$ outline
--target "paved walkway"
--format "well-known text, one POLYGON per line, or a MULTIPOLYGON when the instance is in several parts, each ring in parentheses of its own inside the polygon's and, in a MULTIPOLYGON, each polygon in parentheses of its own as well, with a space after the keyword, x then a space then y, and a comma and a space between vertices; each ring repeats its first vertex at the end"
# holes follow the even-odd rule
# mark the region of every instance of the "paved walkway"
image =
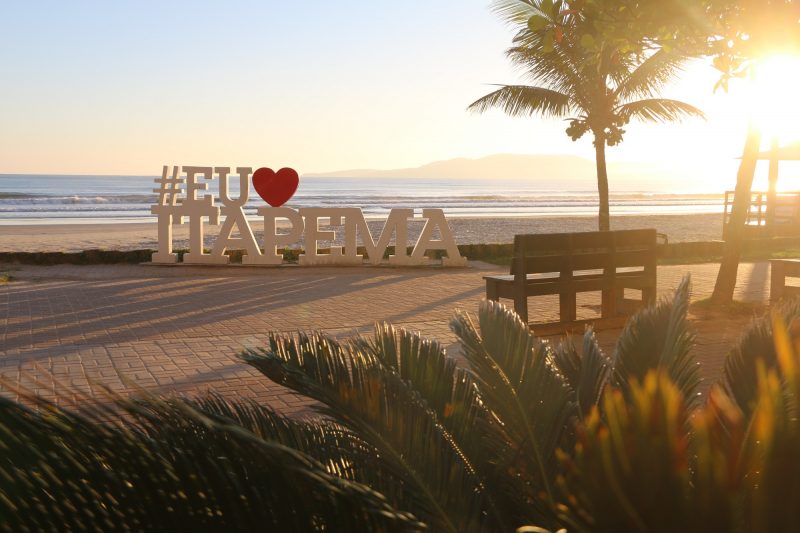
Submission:
MULTIPOLYGON (((307 401, 285 390, 236 360, 242 348, 263 346, 268 331, 324 330, 341 337, 355 331, 370 332, 375 321, 389 321, 435 337, 455 349, 448 324, 456 307, 475 313, 484 292, 482 275, 506 270, 476 262, 467 269, 331 268, 166 267, 146 266, 1 266, 0 272, 10 272, 15 280, 0 285, 0 375, 7 382, 31 389, 58 402, 80 404, 81 398, 67 394, 61 384, 94 398, 103 393, 90 383, 101 383, 117 391, 131 390, 126 380, 153 391, 195 393, 211 388, 225 395, 255 397, 289 414, 306 411, 307 401)), ((749 317, 697 322, 699 358, 709 381, 717 378, 722 360, 749 317)), ((693 275, 693 300, 710 296, 718 264, 659 267, 659 292, 667 295, 687 272, 693 275)), ((767 262, 740 265, 736 299, 758 302, 768 301, 769 271, 767 262)), ((531 298, 531 319, 556 320, 557 298, 531 298)), ((600 297, 590 294, 579 296, 579 318, 598 315, 600 297)), ((610 351, 619 330, 600 333, 602 344, 610 351)), ((0 383, 0 391, 14 395, 0 383)))

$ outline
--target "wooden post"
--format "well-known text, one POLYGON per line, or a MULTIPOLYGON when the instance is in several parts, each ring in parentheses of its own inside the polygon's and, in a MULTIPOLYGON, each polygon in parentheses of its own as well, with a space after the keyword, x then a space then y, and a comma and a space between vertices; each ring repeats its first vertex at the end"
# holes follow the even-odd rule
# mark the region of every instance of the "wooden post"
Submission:
POLYGON ((514 276, 514 308, 516 313, 525 324, 529 323, 527 300, 528 297, 526 288, 527 282, 526 255, 526 249, 524 236, 519 235, 515 237, 514 247, 515 255, 512 260, 512 273, 514 276))
MULTIPOLYGON (((616 269, 615 256, 616 248, 615 235, 611 234, 611 241, 609 245, 607 262, 603 272, 603 276, 606 287, 601 293, 601 317, 608 318, 616 316, 619 308, 617 304, 621 305, 620 291, 616 286, 616 269)), ((622 294, 624 297, 624 289, 622 289, 622 294)))
POLYGON ((725 191, 725 201, 723 215, 723 230, 722 239, 725 240, 727 239, 727 235, 728 227, 730 220, 730 214, 729 209, 732 203, 730 200, 731 191, 725 191))
POLYGON ((786 273, 785 270, 785 262, 781 260, 770 260, 770 303, 774 305, 780 300, 783 295, 785 284, 786 273))
POLYGON ((559 275, 559 279, 561 288, 559 295, 559 306, 560 322, 567 323, 575 322, 577 317, 577 293, 574 286, 573 273, 573 262, 572 255, 574 250, 572 234, 568 235, 568 251, 567 264, 563 265, 559 275))
POLYGON ((775 214, 777 199, 777 186, 779 162, 778 153, 779 143, 778 136, 772 137, 769 164, 769 184, 767 201, 766 232, 767 236, 772 237, 775 233, 774 222, 775 224, 775 214))

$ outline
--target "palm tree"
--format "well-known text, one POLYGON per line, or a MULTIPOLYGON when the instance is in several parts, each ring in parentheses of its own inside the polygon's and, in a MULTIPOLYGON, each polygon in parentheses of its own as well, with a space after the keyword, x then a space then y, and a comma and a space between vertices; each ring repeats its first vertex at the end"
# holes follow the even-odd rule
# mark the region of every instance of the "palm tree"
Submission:
POLYGON ((661 89, 678 71, 685 58, 662 49, 648 55, 644 53, 624 53, 586 38, 586 21, 570 10, 560 11, 560 2, 544 1, 505 0, 496 3, 500 12, 513 22, 529 21, 519 33, 507 53, 512 62, 525 70, 526 77, 538 85, 506 85, 472 103, 468 109, 479 112, 499 107, 512 116, 526 116, 563 117, 569 120, 568 135, 575 141, 590 132, 594 139, 597 180, 599 196, 599 230, 610 230, 608 181, 605 147, 619 145, 625 132, 623 127, 632 119, 654 122, 669 122, 692 116, 703 117, 703 113, 692 105, 676 100, 656 98, 661 89))

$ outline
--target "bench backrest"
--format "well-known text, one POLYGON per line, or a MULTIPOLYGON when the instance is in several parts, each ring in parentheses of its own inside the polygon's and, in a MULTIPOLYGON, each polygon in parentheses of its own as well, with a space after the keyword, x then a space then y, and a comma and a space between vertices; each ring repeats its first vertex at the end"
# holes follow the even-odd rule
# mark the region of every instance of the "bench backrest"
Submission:
POLYGON ((545 234, 515 235, 513 256, 511 268, 511 275, 560 272, 562 276, 571 275, 573 271, 600 269, 608 270, 625 267, 644 267, 642 269, 655 271, 656 259, 656 229, 638 229, 630 230, 545 234))

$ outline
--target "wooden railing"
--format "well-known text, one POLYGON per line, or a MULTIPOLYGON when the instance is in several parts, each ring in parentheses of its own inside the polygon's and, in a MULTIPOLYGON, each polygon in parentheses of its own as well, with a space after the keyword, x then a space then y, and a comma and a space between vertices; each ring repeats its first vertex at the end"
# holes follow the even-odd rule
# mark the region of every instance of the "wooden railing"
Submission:
MULTIPOLYGON (((771 202, 769 192, 751 192, 750 204, 748 210, 746 222, 746 237, 753 238, 780 236, 793 236, 800 235, 800 192, 785 192, 775 193, 771 202)), ((723 228, 723 239, 726 238, 731 216, 735 192, 726 190, 725 197, 723 228)))

